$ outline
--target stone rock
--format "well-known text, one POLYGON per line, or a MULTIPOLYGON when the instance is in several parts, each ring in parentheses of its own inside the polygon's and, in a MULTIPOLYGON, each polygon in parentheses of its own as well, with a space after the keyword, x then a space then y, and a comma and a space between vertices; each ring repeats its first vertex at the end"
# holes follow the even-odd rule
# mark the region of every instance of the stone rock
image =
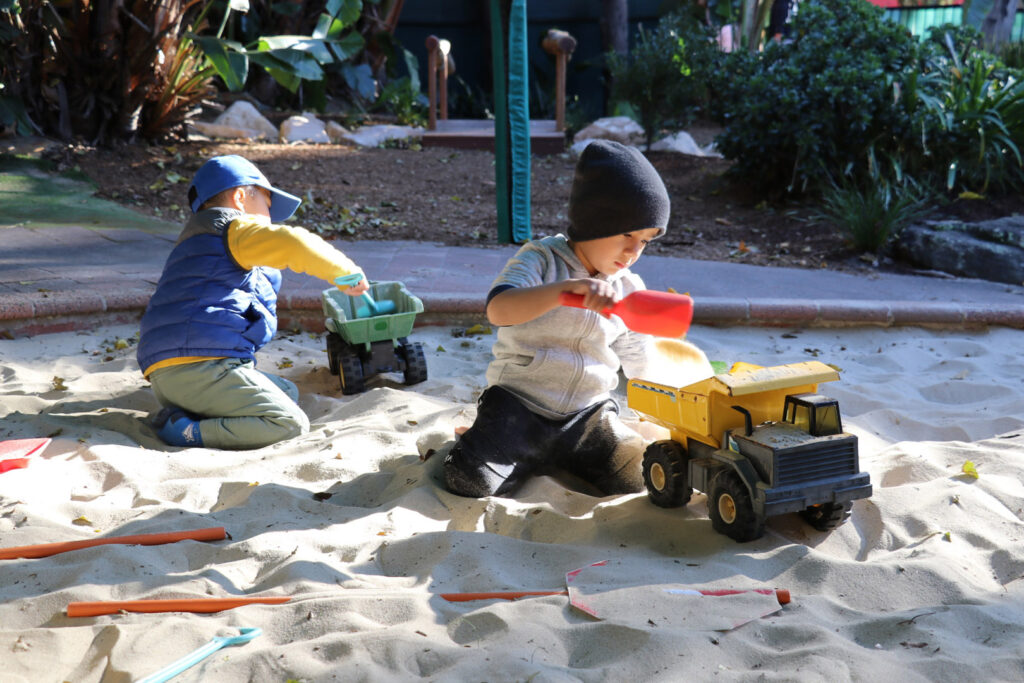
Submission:
POLYGON ((640 147, 645 141, 644 129, 637 123, 628 117, 623 116, 599 118, 576 133, 573 139, 573 148, 576 149, 576 144, 585 140, 596 139, 609 139, 628 145, 640 147))
POLYGON ((654 142, 650 147, 650 151, 666 151, 677 152, 691 155, 708 157, 712 156, 720 158, 723 156, 716 151, 713 142, 702 149, 688 132, 680 131, 654 142))
POLYGON ((387 140, 398 139, 421 138, 425 129, 421 127, 415 127, 386 124, 365 126, 355 131, 342 134, 341 139, 355 145, 367 147, 377 147, 387 140))
POLYGON ((282 143, 304 142, 318 144, 329 144, 331 141, 327 134, 325 124, 312 113, 304 112, 303 114, 290 116, 281 125, 279 139, 282 143))
POLYGON ((211 138, 254 140, 266 137, 261 131, 253 129, 236 127, 197 121, 192 121, 188 125, 190 131, 211 138))
POLYGON ((278 133, 277 127, 261 114, 253 104, 244 100, 238 100, 232 104, 213 121, 215 125, 227 126, 239 129, 258 131, 259 135, 255 139, 268 139, 273 140, 277 139, 278 133))
POLYGON ((917 266, 961 276, 1020 285, 1024 284, 1024 216, 1016 215, 972 224, 952 223, 915 224, 904 229, 895 244, 896 256, 917 266))
POLYGON ((328 121, 326 124, 325 129, 330 141, 336 144, 344 142, 344 136, 350 133, 350 131, 340 124, 334 121, 328 121))

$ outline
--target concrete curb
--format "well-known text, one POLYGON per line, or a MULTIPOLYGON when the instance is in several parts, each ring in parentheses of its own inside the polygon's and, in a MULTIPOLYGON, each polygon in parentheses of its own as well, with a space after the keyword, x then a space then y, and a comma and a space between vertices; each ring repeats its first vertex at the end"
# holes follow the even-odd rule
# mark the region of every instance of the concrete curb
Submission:
MULTIPOLYGON (((995 325, 1024 330, 1024 306, 906 301, 879 301, 828 299, 814 301, 795 299, 706 297, 695 300, 694 323, 716 326, 815 327, 875 326, 885 327, 914 326, 954 329, 974 329, 995 325)), ((89 329, 99 324, 137 322, 152 294, 152 289, 130 289, 107 294, 59 292, 0 295, 0 336, 11 338, 55 332, 89 329)), ((418 324, 440 324, 480 320, 484 313, 484 298, 454 293, 428 293, 420 296, 426 309, 417 319, 418 324)), ((319 292, 301 291, 282 294, 278 303, 282 329, 296 327, 311 331, 323 331, 323 316, 319 292)))

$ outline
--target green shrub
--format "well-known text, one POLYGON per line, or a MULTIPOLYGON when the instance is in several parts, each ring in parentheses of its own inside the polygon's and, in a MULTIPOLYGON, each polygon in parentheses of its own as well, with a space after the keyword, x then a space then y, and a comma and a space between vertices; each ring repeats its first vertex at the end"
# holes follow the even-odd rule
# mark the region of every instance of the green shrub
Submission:
POLYGON ((990 190, 1001 192, 1018 191, 1024 187, 1024 169, 1021 164, 1024 145, 1024 82, 1020 71, 1006 68, 999 59, 982 48, 982 35, 973 28, 940 27, 932 30, 921 64, 926 83, 921 99, 931 119, 930 138, 923 141, 922 145, 930 145, 930 159, 921 176, 929 172, 937 178, 933 183, 951 192, 968 191, 984 194, 990 190))
POLYGON ((863 167, 871 148, 884 155, 895 152, 913 133, 913 117, 908 117, 899 94, 904 71, 915 67, 919 46, 911 34, 894 22, 885 20, 880 9, 860 0, 810 0, 801 4, 791 29, 790 41, 769 44, 760 55, 731 54, 716 85, 721 94, 725 129, 716 142, 720 151, 733 161, 732 173, 765 191, 799 193, 812 189, 823 175, 842 176, 863 167))
POLYGON ((906 225, 927 213, 930 208, 927 193, 909 180, 901 184, 891 184, 886 180, 879 178, 872 182, 857 184, 847 182, 830 184, 822 192, 820 215, 837 225, 856 250, 877 253, 884 250, 906 225))
POLYGON ((1024 41, 1018 40, 1004 43, 999 46, 998 57, 1007 67, 1019 70, 1024 69, 1024 41))
POLYGON ((389 111, 396 116, 397 121, 401 124, 412 126, 422 126, 426 124, 428 103, 426 98, 420 90, 418 78, 406 76, 387 83, 382 89, 373 108, 389 111))
POLYGON ((649 31, 640 28, 635 46, 626 56, 609 51, 606 57, 612 81, 611 100, 627 104, 638 116, 645 131, 648 145, 655 140, 663 129, 681 129, 690 122, 706 97, 706 73, 712 69, 717 49, 704 28, 686 15, 670 14, 662 18, 656 27, 649 31))

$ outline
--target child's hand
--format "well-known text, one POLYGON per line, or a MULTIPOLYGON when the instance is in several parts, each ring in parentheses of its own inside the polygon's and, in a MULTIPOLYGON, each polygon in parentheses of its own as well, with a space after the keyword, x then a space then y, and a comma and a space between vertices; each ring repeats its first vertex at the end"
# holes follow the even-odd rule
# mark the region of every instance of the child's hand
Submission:
POLYGON ((335 278, 335 285, 346 294, 350 296, 359 296, 368 291, 369 287, 368 281, 364 274, 356 272, 352 274, 335 278))
POLYGON ((607 281, 586 278, 586 279, 569 280, 565 282, 566 287, 563 291, 574 294, 581 295, 585 298, 583 302, 584 307, 601 314, 608 308, 612 307, 619 299, 614 287, 607 281))
POLYGON ((344 290, 344 293, 350 296, 359 296, 368 291, 369 287, 368 282, 364 277, 358 284, 349 287, 348 289, 344 290))

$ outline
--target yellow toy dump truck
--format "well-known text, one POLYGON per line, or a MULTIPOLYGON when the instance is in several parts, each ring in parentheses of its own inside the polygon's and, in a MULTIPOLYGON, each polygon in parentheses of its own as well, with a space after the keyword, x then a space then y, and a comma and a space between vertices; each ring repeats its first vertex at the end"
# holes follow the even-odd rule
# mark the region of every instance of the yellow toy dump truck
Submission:
POLYGON ((839 379, 838 371, 821 362, 811 361, 773 367, 737 363, 729 371, 681 388, 638 379, 628 382, 628 405, 645 419, 668 429, 672 439, 653 442, 644 454, 643 475, 652 502, 665 508, 686 505, 694 488, 707 493, 709 517, 715 530, 741 543, 763 536, 766 517, 796 511, 816 530, 831 531, 849 518, 853 500, 869 497, 873 491, 867 473, 859 471, 857 436, 843 432, 838 402, 817 393, 817 383, 839 379))

